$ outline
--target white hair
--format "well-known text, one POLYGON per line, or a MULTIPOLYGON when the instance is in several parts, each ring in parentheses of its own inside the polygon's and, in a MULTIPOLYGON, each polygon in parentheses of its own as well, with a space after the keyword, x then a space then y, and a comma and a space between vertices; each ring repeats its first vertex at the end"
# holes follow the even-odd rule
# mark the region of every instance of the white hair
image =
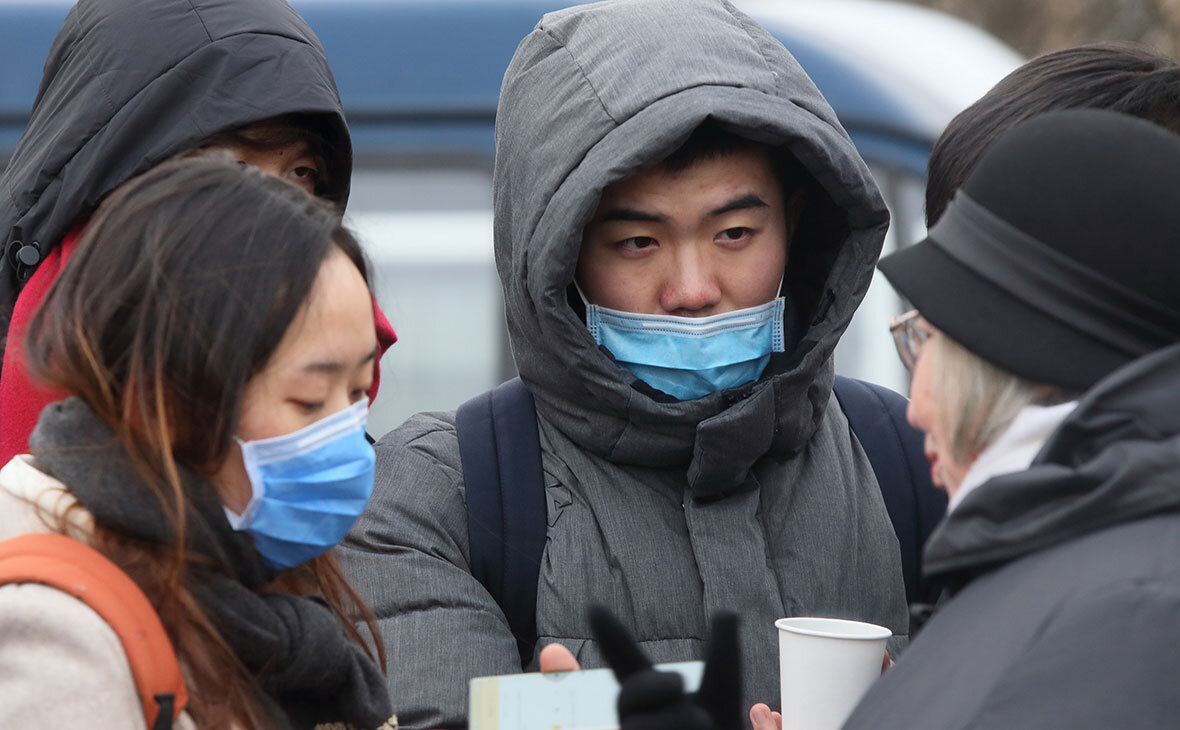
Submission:
POLYGON ((1052 385, 1030 381, 1012 374, 975 355, 940 331, 928 344, 932 346, 933 364, 932 396, 939 416, 948 429, 951 453, 956 461, 967 465, 1004 432, 1023 408, 1032 405, 1053 405, 1076 399, 1077 394, 1052 385))

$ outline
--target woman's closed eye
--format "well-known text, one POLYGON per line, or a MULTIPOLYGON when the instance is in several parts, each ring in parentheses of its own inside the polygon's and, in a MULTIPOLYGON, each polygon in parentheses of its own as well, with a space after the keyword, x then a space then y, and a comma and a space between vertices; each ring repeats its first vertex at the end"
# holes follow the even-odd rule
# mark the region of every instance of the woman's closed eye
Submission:
POLYGON ((306 415, 313 415, 321 411, 325 405, 324 401, 309 401, 292 399, 291 402, 300 412, 306 415))

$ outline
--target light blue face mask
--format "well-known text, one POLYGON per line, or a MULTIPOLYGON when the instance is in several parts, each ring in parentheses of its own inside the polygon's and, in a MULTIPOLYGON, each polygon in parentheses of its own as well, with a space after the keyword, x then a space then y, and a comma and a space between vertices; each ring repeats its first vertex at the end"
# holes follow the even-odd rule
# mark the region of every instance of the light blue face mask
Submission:
POLYGON ((239 440, 248 476, 253 489, 253 497, 240 515, 224 508, 232 528, 249 533, 258 551, 270 566, 277 569, 289 568, 307 561, 327 551, 340 542, 364 509, 373 490, 375 453, 364 435, 369 403, 364 400, 295 432, 274 438, 243 442, 239 440))
POLYGON ((586 320, 589 330, 596 342, 610 350, 617 362, 647 384, 680 400, 694 399, 753 381, 760 377, 769 362, 771 353, 784 351, 783 319, 785 300, 780 297, 762 305, 699 318, 624 312, 586 303, 586 320))

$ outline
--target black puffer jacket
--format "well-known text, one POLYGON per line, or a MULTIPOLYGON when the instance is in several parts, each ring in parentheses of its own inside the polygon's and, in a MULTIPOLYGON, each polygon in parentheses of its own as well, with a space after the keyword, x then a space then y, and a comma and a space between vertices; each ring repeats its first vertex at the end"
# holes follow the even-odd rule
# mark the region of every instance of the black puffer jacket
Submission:
POLYGON ((341 204, 347 200, 351 170, 351 147, 337 91, 323 49, 309 27, 284 0, 81 0, 69 13, 51 49, 29 123, 0 181, 0 238, 5 256, 0 257, 0 344, 22 282, 9 254, 18 227, 22 243, 37 242, 42 261, 75 222, 89 214, 105 196, 127 179, 212 134, 288 113, 318 114, 330 149, 327 196, 341 204))
POLYGON ((868 694, 846 725, 846 729, 930 728, 975 730, 1153 728, 1180 728, 1180 344, 1147 356, 1113 373, 1091 389, 1025 472, 997 477, 968 495, 932 536, 926 548, 925 571, 957 589, 897 663, 868 694))

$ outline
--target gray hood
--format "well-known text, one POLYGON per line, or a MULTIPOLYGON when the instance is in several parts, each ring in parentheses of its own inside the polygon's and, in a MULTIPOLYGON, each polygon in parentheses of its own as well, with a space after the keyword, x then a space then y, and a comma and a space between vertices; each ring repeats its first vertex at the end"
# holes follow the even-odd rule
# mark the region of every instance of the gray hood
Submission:
MULTIPOLYGON (((319 115, 330 153, 329 188, 324 195, 342 205, 347 201, 352 162, 350 141, 338 94, 323 49, 305 21, 283 0, 83 0, 71 9, 49 53, 28 125, 0 179, 0 241, 11 242, 14 225, 22 228, 22 241, 39 243, 42 260, 80 218, 84 218, 120 183, 213 134, 282 114, 301 113, 319 115)), ((10 312, 21 284, 6 255, 0 258, 0 313, 10 312)), ((0 315, 0 336, 4 335, 6 317, 0 315)))
POLYGON ((830 400, 833 350, 869 284, 888 223, 886 207, 866 167, 833 112, 790 53, 769 34, 728 3, 711 0, 622 0, 579 6, 546 15, 520 45, 504 79, 497 118, 495 182, 495 255, 505 294, 509 332, 518 369, 536 399, 539 413, 582 447, 616 463, 687 468, 690 487, 699 496, 719 495, 742 484, 755 460, 767 455, 788 456, 801 450, 813 434, 830 400), (790 151, 813 176, 815 187, 794 240, 785 280, 787 352, 775 355, 760 382, 690 401, 665 403, 632 386, 636 379, 599 348, 567 299, 584 227, 594 214, 602 188, 664 159, 709 117, 745 137, 790 151))

